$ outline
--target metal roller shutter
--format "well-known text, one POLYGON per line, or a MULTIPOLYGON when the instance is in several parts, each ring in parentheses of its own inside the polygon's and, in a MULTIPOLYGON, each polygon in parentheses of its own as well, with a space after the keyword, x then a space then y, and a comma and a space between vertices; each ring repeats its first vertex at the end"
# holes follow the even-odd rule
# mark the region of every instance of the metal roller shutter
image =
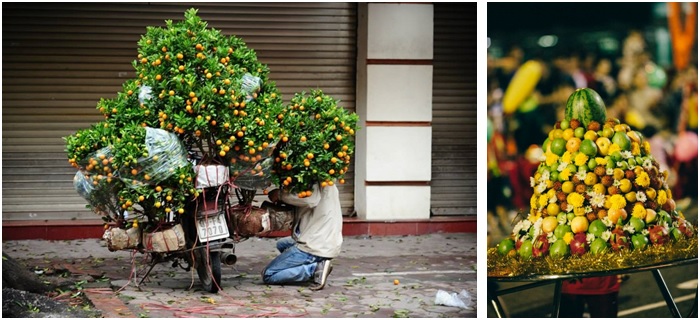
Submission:
POLYGON ((477 107, 476 94, 477 90, 476 11, 476 3, 463 4, 455 3, 434 3, 433 111, 432 132, 432 161, 431 210, 433 215, 476 215, 477 199, 477 107))
MULTIPOLYGON (((95 219, 95 215, 84 207, 86 203, 73 189, 72 180, 75 171, 67 162, 62 138, 102 119, 95 107, 101 97, 113 98, 125 80, 136 77, 130 62, 137 56, 137 42, 149 26, 165 26, 164 20, 181 21, 187 8, 197 7, 201 18, 223 33, 240 37, 257 52, 260 61, 269 65, 272 80, 276 82, 287 101, 297 92, 318 88, 340 100, 343 107, 355 111, 356 20, 357 5, 352 3, 198 3, 190 5, 179 3, 54 3, 3 3, 2 124, 2 211, 4 220, 95 219)), ((349 172, 346 184, 341 186, 341 204, 346 212, 353 211, 353 173, 349 172)))

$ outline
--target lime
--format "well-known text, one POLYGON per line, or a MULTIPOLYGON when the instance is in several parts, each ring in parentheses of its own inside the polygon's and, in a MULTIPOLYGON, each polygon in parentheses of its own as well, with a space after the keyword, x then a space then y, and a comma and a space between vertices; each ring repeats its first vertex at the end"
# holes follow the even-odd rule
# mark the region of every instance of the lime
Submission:
POLYGON ((513 240, 509 238, 506 238, 501 241, 497 247, 497 249, 500 255, 504 255, 502 256, 508 255, 509 252, 515 248, 515 244, 513 240))
POLYGON ((557 240, 550 246, 549 251, 549 255, 554 258, 563 258, 569 255, 569 247, 563 239, 558 239, 560 240, 557 240))
POLYGON ((564 119, 560 123, 560 128, 563 130, 569 129, 570 125, 569 121, 564 119))
POLYGON ((603 232, 607 230, 607 228, 603 222, 599 219, 597 219, 590 223, 588 227, 588 233, 590 233, 594 235, 598 238, 600 238, 603 232))
POLYGON ((559 156, 563 155, 566 149, 566 140, 560 137, 561 138, 555 138, 551 143, 550 148, 552 152, 553 153, 559 156))
POLYGON ((593 254, 597 254, 604 253, 608 250, 608 245, 606 241, 605 241, 601 238, 596 238, 590 245, 590 250, 593 254))
POLYGON ((636 234, 631 237, 632 244, 634 249, 644 249, 647 245, 649 241, 647 237, 645 235, 641 234, 636 234))
POLYGON ((604 127, 602 131, 602 136, 607 138, 611 138, 614 134, 614 130, 610 127, 604 127))
POLYGON ((574 131, 574 136, 580 139, 583 138, 586 130, 582 127, 577 127, 574 131))
POLYGON ((587 164, 588 168, 590 171, 594 170, 597 165, 597 161, 596 163, 595 158, 592 157, 588 162, 587 164))
POLYGON ((581 152, 590 157, 592 157, 596 155, 598 151, 598 150, 597 146, 593 140, 586 139, 581 142, 579 149, 580 151, 581 152))
POLYGON ((619 162, 622 158, 620 151, 615 151, 610 154, 610 158, 615 162, 619 162))

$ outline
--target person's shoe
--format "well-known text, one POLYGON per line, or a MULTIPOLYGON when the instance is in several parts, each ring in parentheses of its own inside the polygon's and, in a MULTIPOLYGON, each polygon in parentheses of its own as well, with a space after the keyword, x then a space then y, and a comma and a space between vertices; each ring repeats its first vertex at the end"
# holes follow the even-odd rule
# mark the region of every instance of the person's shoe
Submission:
POLYGON ((314 273, 314 283, 308 289, 315 291, 320 290, 324 288, 327 282, 328 276, 332 271, 332 265, 330 260, 324 260, 319 262, 314 273))

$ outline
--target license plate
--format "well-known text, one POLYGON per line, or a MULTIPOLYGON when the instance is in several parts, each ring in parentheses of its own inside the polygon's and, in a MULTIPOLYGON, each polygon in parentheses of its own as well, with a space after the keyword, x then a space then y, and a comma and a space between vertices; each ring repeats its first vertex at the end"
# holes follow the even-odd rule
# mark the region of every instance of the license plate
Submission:
POLYGON ((225 215, 221 214, 215 216, 209 217, 206 219, 197 219, 196 223, 200 242, 207 242, 219 239, 228 238, 229 236, 229 232, 227 224, 226 225, 225 215))

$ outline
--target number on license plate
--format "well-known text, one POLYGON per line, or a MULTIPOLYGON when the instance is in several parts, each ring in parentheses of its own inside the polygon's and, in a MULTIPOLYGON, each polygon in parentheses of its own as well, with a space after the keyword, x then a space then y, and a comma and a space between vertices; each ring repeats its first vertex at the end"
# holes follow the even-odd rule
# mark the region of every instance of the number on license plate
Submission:
POLYGON ((219 215, 205 219, 197 219, 197 227, 199 239, 202 242, 208 242, 214 240, 225 238, 229 237, 229 231, 225 219, 225 215, 219 213, 219 215))

